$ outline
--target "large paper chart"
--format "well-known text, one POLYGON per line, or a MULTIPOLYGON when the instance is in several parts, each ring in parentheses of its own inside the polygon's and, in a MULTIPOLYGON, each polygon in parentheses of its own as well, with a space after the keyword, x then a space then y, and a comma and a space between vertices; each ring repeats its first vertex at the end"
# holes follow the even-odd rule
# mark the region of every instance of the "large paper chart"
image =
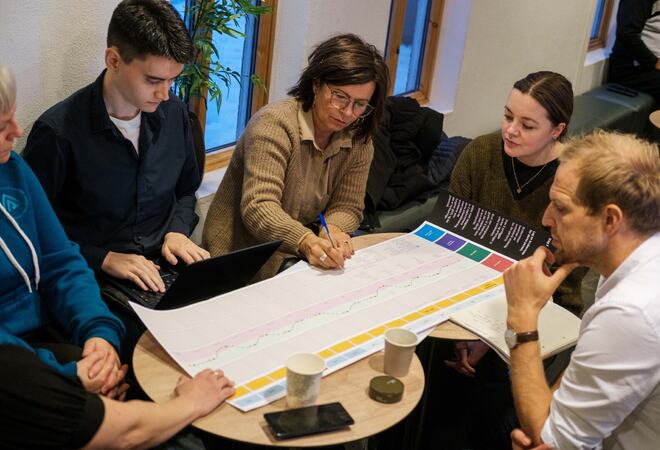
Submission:
POLYGON ((315 352, 327 362, 326 375, 382 349, 384 332, 389 328, 400 327, 416 332, 427 330, 448 319, 451 314, 478 301, 503 294, 501 273, 514 261, 430 223, 425 223, 414 232, 357 252, 342 271, 323 271, 310 267, 243 288, 207 301, 172 311, 155 311, 133 304, 134 309, 160 344, 186 372, 192 375, 206 368, 221 369, 236 382, 237 392, 228 402, 244 412, 266 404, 286 394, 285 360, 296 352, 315 352))

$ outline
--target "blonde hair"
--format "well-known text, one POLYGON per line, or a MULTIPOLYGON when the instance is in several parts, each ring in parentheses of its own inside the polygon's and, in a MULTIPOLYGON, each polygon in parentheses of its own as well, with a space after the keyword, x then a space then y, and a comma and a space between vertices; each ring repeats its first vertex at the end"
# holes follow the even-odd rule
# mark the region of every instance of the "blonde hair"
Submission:
POLYGON ((15 80, 10 70, 6 67, 0 64, 0 113, 5 114, 11 110, 15 104, 16 98, 16 87, 15 80))
POLYGON ((561 162, 575 161, 579 166, 580 178, 576 192, 577 202, 588 209, 590 214, 595 214, 608 204, 613 203, 620 207, 634 230, 642 234, 654 233, 660 230, 660 160, 658 146, 631 135, 612 132, 598 131, 589 135, 568 141, 559 157, 561 162))

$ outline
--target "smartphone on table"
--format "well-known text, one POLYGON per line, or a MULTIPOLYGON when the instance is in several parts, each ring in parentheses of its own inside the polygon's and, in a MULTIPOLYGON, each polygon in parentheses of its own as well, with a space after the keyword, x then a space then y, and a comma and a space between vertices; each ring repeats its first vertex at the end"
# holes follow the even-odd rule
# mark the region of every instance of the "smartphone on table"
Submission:
POLYGON ((330 404, 316 405, 264 414, 264 417, 276 439, 285 439, 332 431, 346 428, 354 423, 353 419, 339 402, 329 403, 330 404))

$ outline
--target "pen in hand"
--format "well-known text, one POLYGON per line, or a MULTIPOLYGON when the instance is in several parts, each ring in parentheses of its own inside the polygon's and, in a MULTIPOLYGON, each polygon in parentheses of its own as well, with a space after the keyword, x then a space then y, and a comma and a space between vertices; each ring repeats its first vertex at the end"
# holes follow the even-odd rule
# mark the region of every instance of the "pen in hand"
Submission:
POLYGON ((336 244, 333 238, 330 233, 327 223, 322 212, 320 213, 319 214, 319 219, 322 226, 325 230, 328 237, 331 243, 333 248, 337 248, 336 244))

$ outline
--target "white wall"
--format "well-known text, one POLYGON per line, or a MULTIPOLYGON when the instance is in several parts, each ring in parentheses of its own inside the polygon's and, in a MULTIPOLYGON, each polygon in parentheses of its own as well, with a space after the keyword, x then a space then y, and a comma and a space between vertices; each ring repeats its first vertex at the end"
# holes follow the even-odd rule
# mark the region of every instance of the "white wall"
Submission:
MULTIPOLYGON (((10 67, 17 79, 18 90, 17 113, 19 121, 26 129, 26 136, 32 124, 43 111, 95 79, 104 67, 103 56, 107 27, 111 14, 119 0, 0 0, 0 63, 10 67)), ((18 141, 17 148, 23 149, 25 137, 18 141)))
MULTIPOLYGON (((585 68, 585 57, 595 0, 446 0, 436 67, 429 106, 448 112, 444 127, 449 135, 460 134, 472 137, 498 128, 504 102, 513 82, 531 71, 545 69, 561 72, 573 82, 577 94, 600 84, 603 71, 602 61, 585 68)), ((94 79, 103 67, 103 53, 107 23, 118 0, 0 0, 0 62, 11 67, 17 76, 19 95, 18 118, 28 129, 41 112, 94 79)), ((282 98, 297 79, 313 46, 336 32, 355 32, 384 51, 389 18, 390 0, 279 0, 270 95, 271 100, 282 98)))
POLYGON ((350 32, 360 35, 363 39, 375 45, 379 50, 384 51, 387 35, 390 6, 390 0, 279 0, 278 4, 276 32, 273 59, 273 67, 270 86, 269 99, 273 100, 285 98, 287 90, 297 82, 300 73, 307 63, 307 58, 313 47, 334 34, 350 32))
MULTIPOLYGON (((459 134, 472 137, 494 130, 499 126, 504 103, 513 83, 528 73, 539 70, 551 70, 563 73, 573 84, 575 93, 579 94, 601 84, 604 71, 603 61, 584 67, 596 0, 445 0, 435 72, 428 106, 447 113, 444 129, 451 135, 459 134)), ((270 100, 284 98, 287 89, 295 82, 313 45, 334 33, 353 31, 384 51, 391 0, 279 0, 270 100)))
MULTIPOLYGON (((457 134, 473 137, 497 129, 500 123, 504 103, 513 83, 531 72, 539 70, 552 70, 563 74, 576 86, 578 86, 584 63, 595 4, 593 0, 473 0, 467 27, 467 33, 453 111, 445 118, 445 128, 450 135, 457 134)), ((434 107, 439 93, 435 93, 429 106, 434 107)), ((452 19, 445 15, 443 21, 452 19)), ((435 68, 441 71, 442 67, 435 68)))

